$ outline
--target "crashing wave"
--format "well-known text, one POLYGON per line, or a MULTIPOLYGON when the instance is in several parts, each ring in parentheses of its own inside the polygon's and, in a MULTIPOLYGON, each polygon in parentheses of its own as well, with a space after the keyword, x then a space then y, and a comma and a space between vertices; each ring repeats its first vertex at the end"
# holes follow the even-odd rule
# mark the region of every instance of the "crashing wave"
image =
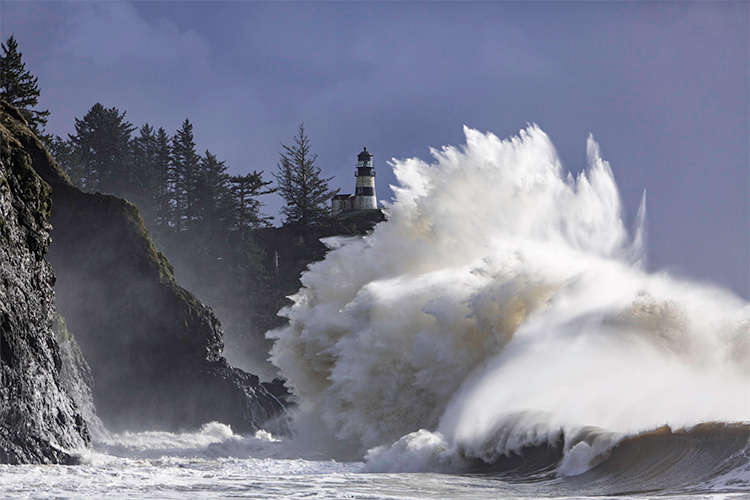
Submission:
POLYGON ((387 206, 388 219, 363 239, 329 240, 330 253, 301 276, 303 286, 282 313, 290 324, 267 334, 276 341, 271 356, 299 400, 301 415, 315 415, 336 439, 353 441, 375 471, 390 463, 388 470, 441 470, 495 463, 527 449, 561 451, 553 466, 557 474, 572 475, 595 469, 604 457, 633 437, 668 424, 672 429, 691 428, 704 422, 750 422, 750 305, 723 289, 644 270, 645 195, 631 232, 627 230, 613 173, 592 137, 587 142, 588 168, 576 175, 565 171, 549 138, 537 126, 530 126, 508 140, 466 128, 466 146, 432 150, 433 163, 412 159, 392 162, 398 182, 393 203, 387 206))

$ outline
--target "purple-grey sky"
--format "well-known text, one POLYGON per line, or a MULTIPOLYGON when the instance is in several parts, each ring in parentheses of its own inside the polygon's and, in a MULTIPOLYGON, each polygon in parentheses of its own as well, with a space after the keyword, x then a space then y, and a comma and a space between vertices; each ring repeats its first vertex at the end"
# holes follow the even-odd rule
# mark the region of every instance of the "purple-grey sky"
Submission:
MULTIPOLYGON (((428 160, 428 147, 463 143, 462 124, 506 136, 535 121, 552 137, 567 168, 576 172, 584 166, 586 136, 592 131, 614 171, 631 221, 643 188, 648 191, 649 267, 723 285, 746 297, 750 296, 750 103, 749 2, 672 3, 300 3, 78 3, 0 2, 0 36, 15 34, 30 70, 39 76, 42 106, 52 111, 48 129, 61 135, 72 131, 74 117, 80 117, 96 102, 126 110, 128 119, 139 126, 147 121, 172 133, 186 116, 194 123, 198 147, 216 153, 236 174, 260 168, 269 174, 275 168, 280 142, 289 142, 299 121, 305 122, 321 166, 345 192, 352 191, 355 154, 366 144, 375 154, 379 198, 389 198, 393 176, 385 162, 392 157, 419 156, 428 160)), ((281 202, 269 197, 267 210, 273 214, 281 202)))

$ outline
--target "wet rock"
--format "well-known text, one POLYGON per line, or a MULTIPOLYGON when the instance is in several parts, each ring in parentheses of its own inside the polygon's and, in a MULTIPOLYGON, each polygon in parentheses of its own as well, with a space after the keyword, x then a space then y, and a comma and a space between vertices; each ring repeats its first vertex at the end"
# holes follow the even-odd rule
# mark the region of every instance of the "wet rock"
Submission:
POLYGON ((59 347, 61 360, 60 379, 63 387, 77 405, 86 423, 90 433, 94 439, 107 437, 108 433, 97 414, 94 402, 92 389, 94 385, 93 374, 75 338, 68 330, 64 319, 59 313, 54 316, 52 328, 59 347))
POLYGON ((72 463, 76 460, 73 450, 87 446, 91 438, 78 407, 64 389, 60 374, 62 364, 59 348, 52 330, 55 307, 53 285, 56 277, 45 257, 50 241, 48 217, 50 213, 50 187, 31 169, 31 159, 8 126, 16 123, 25 126, 16 110, 0 113, 0 463, 72 463))

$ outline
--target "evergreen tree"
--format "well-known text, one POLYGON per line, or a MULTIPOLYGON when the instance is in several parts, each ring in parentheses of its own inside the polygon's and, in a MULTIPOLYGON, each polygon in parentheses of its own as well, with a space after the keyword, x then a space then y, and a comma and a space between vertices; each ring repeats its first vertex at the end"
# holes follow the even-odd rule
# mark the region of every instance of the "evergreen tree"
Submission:
POLYGON ((0 56, 0 98, 18 108, 37 136, 48 141, 52 138, 42 134, 50 111, 31 109, 37 106, 40 93, 38 86, 38 78, 30 73, 26 68, 22 58, 22 54, 18 49, 18 44, 12 34, 1 46, 3 52, 0 56))
POLYGON ((78 167, 78 163, 74 161, 74 149, 71 141, 63 139, 59 136, 55 135, 48 140, 47 149, 53 157, 60 168, 68 174, 75 186, 80 186, 83 173, 78 167))
POLYGON ((171 193, 169 189, 171 153, 170 139, 165 130, 161 127, 156 131, 155 142, 155 148, 154 159, 156 172, 154 181, 156 188, 153 194, 153 198, 155 210, 154 224, 158 231, 162 233, 169 230, 173 212, 171 193))
POLYGON ((216 156, 206 150, 205 155, 201 158, 194 199, 196 224, 204 235, 222 233, 230 230, 233 222, 233 216, 231 194, 229 186, 229 176, 225 162, 218 160, 216 156))
POLYGON ((176 230, 180 231, 191 227, 196 216, 195 211, 195 201, 197 190, 198 171, 200 163, 200 158, 196 151, 192 125, 187 117, 172 139, 170 179, 171 192, 174 202, 174 219, 173 224, 176 230))
POLYGON ((281 209, 286 218, 285 223, 299 223, 306 227, 317 222, 329 213, 328 202, 339 190, 329 190, 328 184, 334 177, 325 178, 321 177, 321 169, 315 165, 318 156, 311 152, 310 139, 305 133, 304 124, 300 124, 292 146, 283 144, 277 171, 274 175, 281 195, 286 202, 286 206, 281 209))
POLYGON ((146 222, 153 220, 154 214, 154 208, 153 199, 156 188, 154 176, 156 172, 156 139, 153 128, 147 122, 139 130, 139 135, 132 142, 131 152, 132 156, 130 167, 127 172, 128 176, 127 183, 133 190, 128 199, 138 206, 146 222))
POLYGON ((74 151, 74 161, 78 164, 75 168, 80 170, 80 186, 85 189, 105 191, 123 196, 138 191, 135 177, 131 171, 131 136, 135 126, 124 120, 125 112, 120 112, 116 107, 106 108, 97 102, 82 119, 75 118, 75 135, 69 135, 74 151))
POLYGON ((261 212, 261 202, 256 198, 259 196, 276 192, 277 188, 267 188, 273 181, 264 181, 262 177, 263 172, 254 171, 243 176, 233 176, 230 178, 231 188, 235 202, 235 221, 237 229, 245 233, 247 230, 270 226, 273 217, 263 215, 261 212))

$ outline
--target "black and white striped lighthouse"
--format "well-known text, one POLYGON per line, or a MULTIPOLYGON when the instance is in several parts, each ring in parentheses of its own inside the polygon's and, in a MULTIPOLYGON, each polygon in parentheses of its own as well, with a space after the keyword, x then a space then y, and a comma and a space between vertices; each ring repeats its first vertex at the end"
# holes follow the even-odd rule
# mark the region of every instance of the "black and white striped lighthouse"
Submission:
POLYGON ((354 208, 359 210, 364 209, 377 209, 377 203, 375 189, 375 173, 373 165, 373 155, 364 147, 362 152, 358 153, 357 162, 355 192, 354 208))
POLYGON ((357 164, 355 172, 355 194, 337 194, 331 200, 331 211, 332 215, 359 210, 366 210, 377 209, 377 202, 375 190, 375 173, 373 165, 373 155, 365 148, 357 155, 357 164))

